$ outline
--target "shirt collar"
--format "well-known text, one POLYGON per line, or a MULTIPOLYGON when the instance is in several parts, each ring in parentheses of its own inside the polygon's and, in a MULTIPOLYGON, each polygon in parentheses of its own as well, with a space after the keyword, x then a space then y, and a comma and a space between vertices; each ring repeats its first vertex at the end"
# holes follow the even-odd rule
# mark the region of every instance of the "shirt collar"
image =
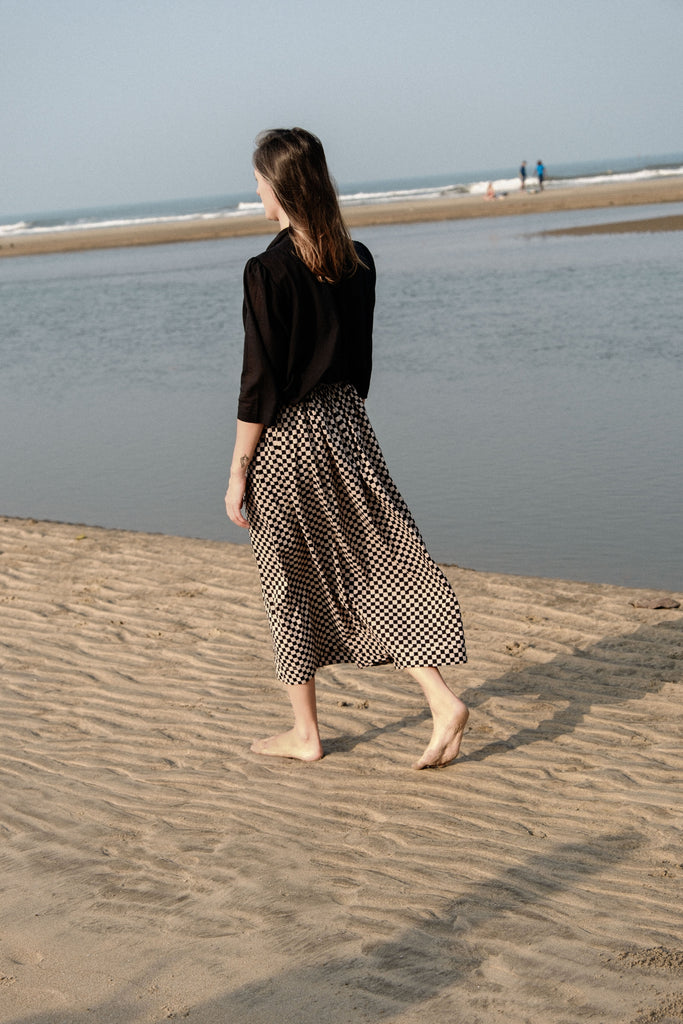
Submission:
POLYGON ((270 243, 267 248, 268 250, 276 246, 289 237, 289 228, 284 228, 274 237, 270 243))

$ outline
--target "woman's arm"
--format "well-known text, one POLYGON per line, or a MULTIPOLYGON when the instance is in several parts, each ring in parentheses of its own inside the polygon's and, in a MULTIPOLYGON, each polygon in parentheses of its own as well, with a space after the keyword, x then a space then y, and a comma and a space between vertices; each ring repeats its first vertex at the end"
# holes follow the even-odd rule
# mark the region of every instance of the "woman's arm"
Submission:
POLYGON ((238 526, 248 528, 248 523, 242 512, 246 482, 247 469, 250 463, 264 427, 262 423, 253 423, 237 419, 236 438, 231 467, 229 483, 225 498, 226 511, 230 519, 238 526))

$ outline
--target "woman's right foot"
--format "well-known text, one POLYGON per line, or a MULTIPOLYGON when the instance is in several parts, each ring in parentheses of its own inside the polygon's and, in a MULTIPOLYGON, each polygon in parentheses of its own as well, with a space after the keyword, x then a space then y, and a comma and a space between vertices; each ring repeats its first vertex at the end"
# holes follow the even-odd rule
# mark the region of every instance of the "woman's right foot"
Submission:
POLYGON ((293 729, 287 732, 261 740, 255 741, 250 748, 252 752, 263 755, 290 758, 310 762, 323 758, 323 750, 319 737, 303 738, 293 729))

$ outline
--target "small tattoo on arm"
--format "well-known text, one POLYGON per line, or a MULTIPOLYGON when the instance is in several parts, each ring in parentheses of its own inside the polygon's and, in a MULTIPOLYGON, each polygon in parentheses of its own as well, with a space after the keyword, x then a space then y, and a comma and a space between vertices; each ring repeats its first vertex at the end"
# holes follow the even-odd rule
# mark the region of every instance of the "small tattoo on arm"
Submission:
POLYGON ((242 455, 240 458, 240 466, 242 469, 246 469, 250 462, 250 457, 246 455, 242 455))

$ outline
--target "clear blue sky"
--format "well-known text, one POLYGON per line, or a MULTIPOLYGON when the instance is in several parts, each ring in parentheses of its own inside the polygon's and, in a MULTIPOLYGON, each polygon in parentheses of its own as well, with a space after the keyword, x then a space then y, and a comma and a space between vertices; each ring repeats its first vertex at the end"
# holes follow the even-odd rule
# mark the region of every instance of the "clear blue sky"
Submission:
POLYGON ((16 213, 234 192, 252 187, 250 160, 254 136, 262 127, 301 125, 321 135, 338 182, 506 167, 514 174, 521 158, 552 163, 679 151, 682 80, 683 0, 525 0, 421 0, 263 0, 254 4, 229 0, 0 0, 0 85, 0 212, 16 213))

